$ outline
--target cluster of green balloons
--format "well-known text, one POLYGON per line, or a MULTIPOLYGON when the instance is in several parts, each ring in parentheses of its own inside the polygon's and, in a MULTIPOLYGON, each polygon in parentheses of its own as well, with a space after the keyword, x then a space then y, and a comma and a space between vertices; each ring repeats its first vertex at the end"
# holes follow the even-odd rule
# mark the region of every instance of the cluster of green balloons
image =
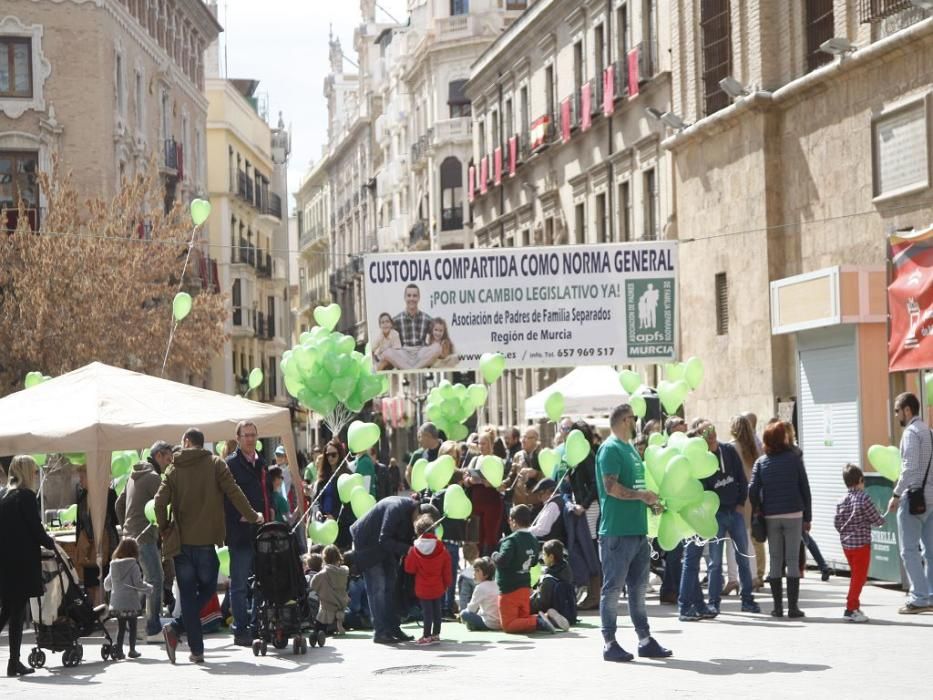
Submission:
POLYGON ((51 379, 52 377, 44 374, 38 371, 30 371, 25 375, 24 386, 27 389, 31 388, 51 379))
POLYGON ((429 420, 440 430, 444 432, 448 439, 457 441, 465 439, 469 432, 464 423, 478 408, 485 404, 488 394, 487 388, 481 384, 473 384, 468 387, 462 384, 451 384, 448 380, 443 380, 429 392, 426 404, 425 413, 429 420))
POLYGON ((370 357, 355 350, 356 344, 355 338, 332 331, 340 317, 340 308, 335 304, 314 309, 314 318, 320 325, 300 335, 300 343, 284 353, 281 366, 287 391, 306 407, 327 417, 341 404, 354 413, 360 411, 367 401, 386 391, 388 386, 388 377, 375 375, 370 357))
MULTIPOLYGON (((664 366, 665 378, 658 383, 657 390, 658 398, 666 413, 673 414, 681 407, 690 391, 696 389, 702 381, 705 371, 703 361, 693 355, 684 362, 670 363, 664 366)), ((630 396, 630 404, 635 415, 640 418, 644 417, 647 411, 647 404, 643 395, 648 389, 637 372, 630 370, 622 370, 619 374, 619 381, 623 388, 630 396)))
POLYGON ((701 437, 688 438, 685 433, 674 433, 664 446, 664 434, 653 434, 645 453, 645 476, 647 489, 657 494, 665 509, 659 518, 653 518, 649 530, 649 535, 656 536, 662 549, 669 551, 675 548, 679 542, 696 534, 705 539, 715 538, 719 530, 716 516, 719 506, 719 497, 715 492, 705 491, 700 481, 714 474, 719 468, 719 459, 710 452, 706 440, 701 437))
POLYGON ((898 448, 893 446, 885 446, 878 444, 874 444, 868 448, 868 458, 870 463, 878 473, 893 482, 895 482, 899 479, 902 466, 900 452, 898 448))

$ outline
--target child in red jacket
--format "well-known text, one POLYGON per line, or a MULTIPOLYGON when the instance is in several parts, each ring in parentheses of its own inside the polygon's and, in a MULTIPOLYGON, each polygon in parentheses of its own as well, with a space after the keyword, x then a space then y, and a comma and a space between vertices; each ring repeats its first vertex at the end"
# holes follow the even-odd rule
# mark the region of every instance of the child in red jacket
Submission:
POLYGON ((405 559, 405 571, 415 576, 415 593, 421 604, 423 615, 423 637, 416 642, 420 645, 434 644, 440 641, 441 607, 443 596, 452 583, 452 563, 447 549, 431 531, 434 525, 434 519, 429 515, 422 515, 415 523, 415 531, 418 536, 405 559))

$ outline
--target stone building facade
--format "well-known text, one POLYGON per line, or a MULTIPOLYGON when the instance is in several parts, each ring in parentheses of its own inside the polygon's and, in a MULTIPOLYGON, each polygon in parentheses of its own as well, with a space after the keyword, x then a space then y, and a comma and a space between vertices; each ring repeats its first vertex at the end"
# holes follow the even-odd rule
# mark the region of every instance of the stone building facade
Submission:
MULTIPOLYGON (((481 247, 587 244, 669 238, 673 225, 673 195, 669 154, 662 149, 663 126, 647 112, 662 114, 671 110, 671 83, 668 3, 603 1, 565 3, 558 0, 538 0, 474 62, 466 90, 473 107, 473 152, 467 177, 467 195, 472 203, 474 246, 481 247)), ((508 370, 490 393, 488 420, 503 427, 524 422, 524 399, 556 381, 566 370, 508 370)), ((653 384, 653 367, 647 377, 653 384)))
POLYGON ((36 183, 34 172, 50 168, 53 155, 57 155, 67 169, 80 174, 76 183, 89 194, 110 198, 117 192, 121 180, 148 166, 149 158, 156 158, 163 179, 167 206, 177 200, 184 202, 206 190, 205 129, 207 102, 202 93, 204 82, 204 50, 222 29, 202 0, 7 0, 0 17, 0 159, 0 172, 12 175, 0 189, 0 226, 14 226, 19 198, 24 200, 32 226, 41 228, 45 200, 36 183))

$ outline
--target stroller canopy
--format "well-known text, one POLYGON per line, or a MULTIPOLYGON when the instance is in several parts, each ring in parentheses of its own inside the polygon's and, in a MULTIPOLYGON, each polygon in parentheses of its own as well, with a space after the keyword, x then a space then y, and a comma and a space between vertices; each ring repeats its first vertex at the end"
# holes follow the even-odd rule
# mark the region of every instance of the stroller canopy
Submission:
POLYGON ((86 452, 90 511, 95 532, 103 531, 108 490, 111 479, 111 451, 143 448, 160 439, 170 441, 179 440, 186 429, 197 426, 209 441, 235 439, 235 425, 241 420, 252 420, 261 435, 281 438, 285 446, 298 504, 304 503, 289 410, 126 370, 95 362, 43 383, 0 399, 0 455, 59 452, 86 452))

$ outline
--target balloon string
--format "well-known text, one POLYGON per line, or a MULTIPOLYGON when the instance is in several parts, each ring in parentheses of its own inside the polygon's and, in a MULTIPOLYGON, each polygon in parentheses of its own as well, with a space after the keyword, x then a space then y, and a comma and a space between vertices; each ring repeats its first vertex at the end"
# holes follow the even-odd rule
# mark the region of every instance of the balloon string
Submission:
POLYGON ((329 485, 337 476, 340 470, 347 461, 350 455, 349 451, 340 463, 337 468, 335 468, 331 476, 323 487, 297 521, 290 531, 290 534, 293 534, 303 522, 313 508, 318 502, 329 485))
MULTIPOLYGON (((184 277, 188 266, 196 235, 200 227, 199 225, 195 225, 192 230, 191 237, 188 243, 187 251, 178 287, 180 292, 184 284, 184 277)), ((160 374, 160 378, 163 378, 167 363, 167 359, 169 355, 178 321, 174 320, 169 336, 160 374)))

